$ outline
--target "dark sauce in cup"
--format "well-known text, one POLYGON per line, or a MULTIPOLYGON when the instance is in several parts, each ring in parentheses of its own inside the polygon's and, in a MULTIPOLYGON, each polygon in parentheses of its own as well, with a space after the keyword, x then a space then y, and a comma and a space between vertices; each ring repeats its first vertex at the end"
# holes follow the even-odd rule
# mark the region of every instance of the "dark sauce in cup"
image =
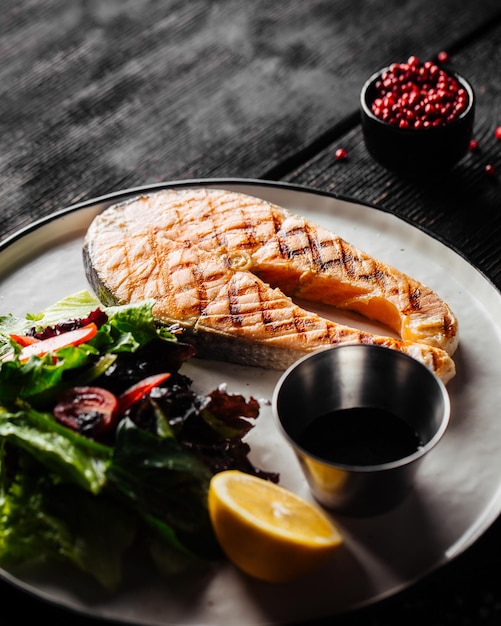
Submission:
POLYGON ((416 452, 424 444, 419 436, 407 422, 384 409, 369 407, 355 407, 333 411, 318 417, 309 424, 298 439, 299 445, 308 452, 329 462, 350 465, 366 466, 384 464, 404 458, 416 452))

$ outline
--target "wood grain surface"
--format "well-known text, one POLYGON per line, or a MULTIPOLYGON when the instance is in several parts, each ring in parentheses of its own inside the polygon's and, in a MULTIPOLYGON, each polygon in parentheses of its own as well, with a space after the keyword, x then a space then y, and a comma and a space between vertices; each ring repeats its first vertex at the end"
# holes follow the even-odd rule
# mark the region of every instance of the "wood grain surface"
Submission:
MULTIPOLYGON (((366 202, 404 218, 456 249, 501 289, 501 142, 494 137, 494 129, 501 124, 501 3, 497 0, 243 0, 0 0, 0 240, 56 210, 110 192, 161 181, 214 177, 251 178, 288 181, 366 202), (477 107, 474 133, 480 148, 467 154, 457 166, 434 179, 405 179, 394 176, 371 159, 365 147, 359 122, 358 101, 362 82, 378 68, 412 55, 431 60, 441 49, 449 52, 449 65, 470 79, 477 95, 477 107), (333 156, 338 146, 347 149, 348 159, 339 161, 333 156), (497 168, 493 178, 484 173, 487 163, 497 168)), ((361 611, 317 623, 350 626, 422 625, 461 626, 501 623, 501 590, 498 573, 501 567, 501 522, 497 522, 465 554, 401 594, 361 611)), ((2 626, 28 624, 32 614, 52 624, 83 626, 102 623, 44 604, 1 582, 2 626)))
MULTIPOLYGON (((2 137, 0 169, 1 236, 37 218, 84 199, 124 188, 164 180, 218 176, 283 179, 305 158, 358 123, 358 98, 361 84, 374 70, 393 60, 405 60, 410 52, 428 58, 443 48, 453 48, 490 24, 500 11, 498 0, 464 1, 458 11, 456 0, 400 2, 354 0, 265 1, 120 2, 36 0, 17 2, 3 0, 1 13, 0 118, 2 137)), ((333 171, 327 189, 333 186, 338 172, 333 171)))

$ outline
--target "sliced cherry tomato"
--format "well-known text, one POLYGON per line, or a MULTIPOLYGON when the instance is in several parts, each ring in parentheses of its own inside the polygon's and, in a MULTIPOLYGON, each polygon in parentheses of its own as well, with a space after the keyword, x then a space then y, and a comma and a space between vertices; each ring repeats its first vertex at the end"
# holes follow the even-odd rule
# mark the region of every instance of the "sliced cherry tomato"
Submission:
POLYGON ((114 394, 107 390, 99 387, 84 386, 73 388, 63 393, 53 410, 53 414, 58 422, 80 433, 93 438, 102 436, 111 431, 116 426, 118 401, 114 394))
POLYGON ((133 385, 120 395, 118 402, 119 404, 117 413, 122 414, 135 403, 139 401, 151 391, 155 387, 159 385, 172 375, 169 373, 160 373, 162 374, 153 375, 146 378, 133 385))
POLYGON ((95 336, 97 332, 97 327, 95 323, 91 323, 83 327, 56 335, 47 339, 41 340, 25 346, 21 351, 19 357, 21 361, 28 360, 32 355, 42 356, 48 353, 55 352, 63 347, 74 346, 87 342, 95 336))
POLYGON ((40 341, 37 338, 29 336, 23 335, 14 334, 10 334, 10 338, 15 342, 24 347, 38 342, 40 341))

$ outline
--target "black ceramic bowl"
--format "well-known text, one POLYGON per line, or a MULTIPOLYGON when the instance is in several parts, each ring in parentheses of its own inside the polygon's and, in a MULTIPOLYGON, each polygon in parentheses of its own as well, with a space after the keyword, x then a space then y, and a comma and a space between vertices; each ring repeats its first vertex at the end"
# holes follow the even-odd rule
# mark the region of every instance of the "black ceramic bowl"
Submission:
POLYGON ((436 175, 452 167, 467 153, 472 135, 475 109, 475 97, 473 89, 467 80, 456 72, 447 71, 448 75, 454 77, 466 91, 469 100, 465 109, 455 120, 443 125, 419 129, 401 128, 378 118, 371 110, 371 105, 377 96, 376 83, 389 68, 384 68, 366 80, 361 92, 361 122, 366 147, 373 158, 386 168, 405 177, 416 177, 424 175, 436 175))

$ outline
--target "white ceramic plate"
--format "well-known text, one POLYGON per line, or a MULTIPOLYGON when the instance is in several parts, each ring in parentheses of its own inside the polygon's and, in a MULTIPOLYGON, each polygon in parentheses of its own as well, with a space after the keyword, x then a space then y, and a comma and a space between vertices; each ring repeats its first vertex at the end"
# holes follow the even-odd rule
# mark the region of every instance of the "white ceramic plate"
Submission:
MULTIPOLYGON (((474 267, 448 247, 391 214, 315 191, 281 184, 239 180, 207 180, 182 182, 126 191, 74 206, 37 223, 5 242, 0 248, 0 312, 19 314, 36 311, 86 286, 81 255, 83 235, 94 216, 109 205, 123 198, 172 186, 203 185, 240 191, 272 201, 332 230, 359 247, 406 272, 432 288, 449 303, 459 319, 460 346, 455 356, 457 375, 448 385, 452 407, 451 424, 443 440, 424 462, 414 490, 399 507, 383 515, 367 518, 335 517, 346 539, 327 568, 300 582, 279 587, 250 580, 228 564, 208 574, 172 581, 161 580, 137 564, 127 574, 124 590, 114 596, 107 595, 80 573, 56 568, 0 570, 3 578, 38 596, 88 615, 144 625, 234 625, 236 619, 241 626, 306 621, 373 603, 404 588, 461 553, 485 531, 501 511, 501 421, 498 414, 501 403, 501 295, 474 267)), ((224 381, 230 390, 263 399, 261 414, 250 436, 253 461, 260 467, 281 473, 281 483, 307 498, 311 498, 294 456, 275 429, 268 402, 280 373, 194 360, 184 370, 195 380, 195 387, 209 391, 224 381)))

